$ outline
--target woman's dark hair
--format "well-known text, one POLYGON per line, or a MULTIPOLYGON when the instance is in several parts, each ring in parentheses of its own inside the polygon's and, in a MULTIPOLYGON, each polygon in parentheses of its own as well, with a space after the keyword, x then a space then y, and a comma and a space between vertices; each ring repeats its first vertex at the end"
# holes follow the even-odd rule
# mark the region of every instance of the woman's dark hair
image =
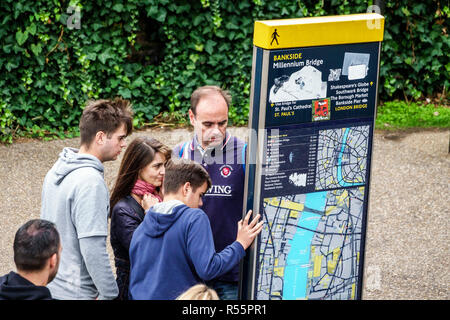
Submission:
POLYGON ((35 271, 43 270, 48 259, 54 254, 58 252, 60 245, 60 239, 59 234, 55 226, 52 222, 40 219, 35 219, 29 221, 19 228, 15 235, 13 247, 14 253, 14 261, 18 270, 35 271))
POLYGON ((110 211, 111 213, 116 203, 121 199, 131 194, 131 192, 138 178, 139 171, 153 161, 155 154, 158 152, 162 153, 167 161, 171 158, 171 149, 166 146, 156 139, 144 137, 138 137, 131 142, 127 148, 122 159, 115 185, 112 192, 110 200, 110 211))

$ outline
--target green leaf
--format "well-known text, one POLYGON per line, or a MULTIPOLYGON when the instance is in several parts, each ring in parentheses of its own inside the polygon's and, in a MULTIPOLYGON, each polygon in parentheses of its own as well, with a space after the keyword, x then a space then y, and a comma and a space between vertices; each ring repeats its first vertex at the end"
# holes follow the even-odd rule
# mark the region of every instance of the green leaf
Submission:
POLYGON ((119 4, 115 4, 112 8, 113 10, 118 12, 122 12, 124 8, 123 4, 117 3, 119 4))
POLYGON ((131 87, 133 88, 145 86, 146 84, 142 77, 138 77, 137 79, 132 82, 131 87))
POLYGON ((239 27, 231 22, 229 22, 226 24, 226 28, 232 30, 238 30, 239 28, 239 27))
POLYGON ((162 22, 164 22, 165 18, 166 18, 167 12, 165 8, 160 8, 158 11, 158 13, 156 17, 155 17, 157 21, 162 22))
POLYGON ((31 44, 31 51, 37 56, 42 52, 42 48, 40 44, 31 44))
POLYGON ((158 12, 158 7, 157 5, 155 6, 150 6, 147 11, 147 16, 154 18, 155 16, 158 12))
POLYGON ((28 38, 28 33, 27 31, 23 32, 20 30, 19 29, 16 33, 16 40, 20 47, 28 38))
POLYGON ((32 35, 34 36, 36 33, 36 26, 33 22, 28 28, 27 26, 27 31, 32 35))
POLYGON ((103 52, 97 56, 99 60, 100 60, 102 64, 105 64, 106 60, 110 58, 111 58, 110 50, 108 48, 107 50, 103 52))
POLYGON ((8 61, 5 66, 5 68, 6 68, 8 72, 12 70, 13 69, 17 68, 19 65, 19 63, 17 62, 15 63, 11 61, 8 61))
POLYGON ((8 54, 11 52, 12 44, 7 44, 9 45, 4 45, 3 47, 3 51, 8 54))
POLYGON ((193 20, 193 24, 194 26, 198 26, 203 20, 203 16, 201 15, 197 15, 193 20))
POLYGON ((196 51, 202 52, 204 49, 204 45, 202 44, 195 44, 195 46, 194 46, 196 51))
POLYGON ((409 8, 403 7, 402 6, 401 10, 405 16, 409 16, 411 15, 408 9, 409 8))
POLYGON ((205 45, 205 51, 210 54, 214 53, 213 52, 213 49, 216 44, 216 42, 211 40, 208 40, 205 45))
POLYGON ((131 91, 129 89, 125 88, 121 89, 120 89, 118 93, 119 93, 119 95, 123 97, 125 99, 130 99, 131 97, 131 91))

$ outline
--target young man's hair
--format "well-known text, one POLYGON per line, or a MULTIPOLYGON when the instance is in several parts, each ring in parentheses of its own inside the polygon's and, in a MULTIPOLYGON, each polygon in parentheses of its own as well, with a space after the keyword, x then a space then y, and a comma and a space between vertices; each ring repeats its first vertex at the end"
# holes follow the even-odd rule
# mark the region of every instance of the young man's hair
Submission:
POLYGON ((209 85, 207 86, 203 86, 198 88, 192 93, 190 101, 191 105, 191 109, 195 117, 196 115, 196 109, 197 105, 201 98, 212 94, 218 94, 222 96, 226 102, 228 108, 230 107, 231 101, 232 100, 231 96, 228 91, 224 90, 217 86, 213 86, 209 85))
POLYGON ((99 100, 89 100, 83 112, 79 125, 81 142, 81 145, 85 145, 89 147, 96 136, 97 132, 102 131, 107 134, 108 138, 123 124, 125 124, 127 135, 131 134, 133 125, 132 120, 133 113, 131 107, 131 103, 128 101, 120 98, 116 98, 112 100, 103 99, 99 100))
POLYGON ((164 184, 164 194, 174 194, 178 192, 179 188, 183 186, 188 181, 192 187, 194 192, 206 182, 207 184, 207 190, 211 187, 212 183, 209 175, 207 171, 199 164, 193 161, 185 159, 179 159, 175 160, 169 160, 166 167, 165 171, 164 184))
POLYGON ((54 254, 58 252, 60 245, 60 239, 59 234, 54 223, 46 220, 38 219, 34 219, 27 222, 19 228, 15 235, 13 247, 14 253, 14 261, 18 270, 31 271, 39 271, 43 269, 48 259, 54 254))

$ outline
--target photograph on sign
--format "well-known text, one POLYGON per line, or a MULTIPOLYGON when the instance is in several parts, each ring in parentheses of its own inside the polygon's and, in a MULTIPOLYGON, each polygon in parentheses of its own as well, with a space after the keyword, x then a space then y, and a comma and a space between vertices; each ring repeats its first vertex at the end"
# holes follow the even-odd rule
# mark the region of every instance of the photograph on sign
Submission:
POLYGON ((320 98, 325 98, 326 96, 327 83, 322 81, 322 73, 317 69, 311 66, 306 66, 288 76, 284 75, 274 80, 274 84, 270 90, 269 101, 271 103, 298 100, 306 100, 320 98))
POLYGON ((343 67, 342 66, 343 71, 342 74, 347 75, 349 80, 365 79, 369 66, 370 54, 358 53, 346 52, 344 56, 343 67))

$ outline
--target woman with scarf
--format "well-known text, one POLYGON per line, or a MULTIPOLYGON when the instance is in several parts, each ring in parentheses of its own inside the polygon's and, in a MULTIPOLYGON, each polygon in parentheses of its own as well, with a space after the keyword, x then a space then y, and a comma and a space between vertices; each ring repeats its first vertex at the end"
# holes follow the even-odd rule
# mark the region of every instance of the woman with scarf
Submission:
POLYGON ((119 290, 118 300, 128 300, 129 270, 130 272, 129 253, 129 248, 132 236, 135 230, 143 220, 146 212, 150 207, 157 203, 162 201, 163 194, 161 190, 165 172, 165 165, 171 156, 171 150, 156 139, 143 137, 140 137, 133 140, 129 145, 124 154, 120 167, 116 182, 111 195, 110 204, 111 212, 110 239, 115 258, 116 273, 117 277, 116 279, 119 290))

